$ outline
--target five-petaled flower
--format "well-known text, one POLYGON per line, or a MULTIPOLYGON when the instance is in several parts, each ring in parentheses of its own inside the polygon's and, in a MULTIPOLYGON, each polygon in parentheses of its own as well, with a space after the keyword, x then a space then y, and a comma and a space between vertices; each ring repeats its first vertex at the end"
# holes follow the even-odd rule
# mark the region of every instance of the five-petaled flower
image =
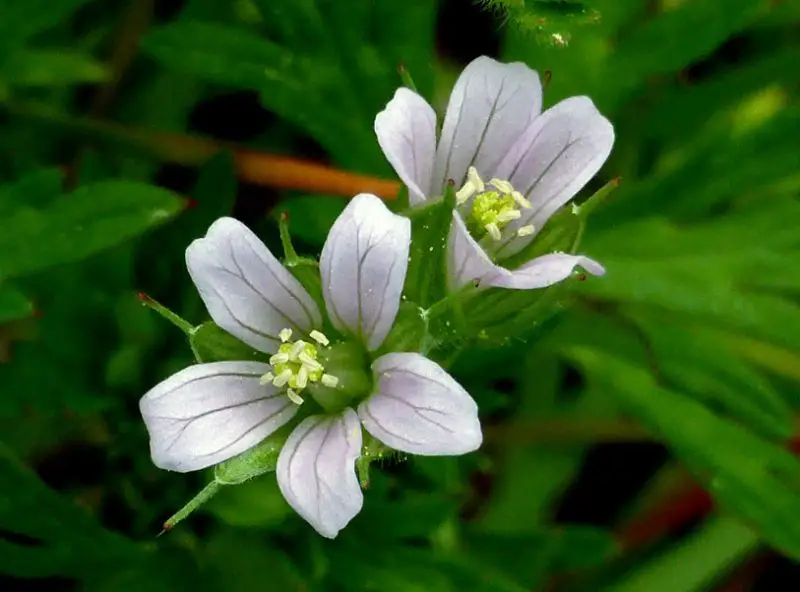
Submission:
POLYGON ((247 345, 270 355, 269 362, 225 361, 192 365, 165 380, 144 395, 139 405, 149 433, 153 462, 161 468, 183 472, 205 469, 246 451, 292 420, 299 421, 281 449, 276 470, 278 485, 288 503, 322 535, 333 538, 360 510, 364 499, 353 465, 362 452, 362 427, 381 442, 397 450, 420 455, 456 455, 476 450, 483 441, 475 402, 463 388, 437 364, 417 353, 374 354, 386 339, 398 312, 409 256, 410 220, 391 213, 377 197, 364 194, 355 197, 331 228, 320 259, 323 298, 328 319, 341 336, 325 335, 322 312, 307 291, 250 230, 232 218, 221 218, 211 226, 206 236, 193 242, 185 252, 189 272, 214 322, 247 345), (348 393, 336 371, 346 374, 350 369, 326 363, 325 352, 340 343, 355 345, 363 350, 364 372, 372 386, 361 393, 348 393))
POLYGON ((465 68, 452 91, 438 142, 436 135, 436 113, 422 97, 407 88, 400 88, 375 121, 375 131, 384 154, 407 187, 412 207, 443 193, 446 181, 453 180, 459 191, 448 243, 448 281, 452 290, 477 279, 481 286, 523 289, 543 288, 566 279, 578 264, 593 275, 605 273, 601 265, 587 257, 562 253, 545 254, 509 270, 501 264, 529 244, 547 221, 595 175, 610 154, 614 139, 613 127, 587 97, 570 97, 542 113, 542 88, 537 73, 521 63, 501 64, 487 57, 479 57, 465 68))

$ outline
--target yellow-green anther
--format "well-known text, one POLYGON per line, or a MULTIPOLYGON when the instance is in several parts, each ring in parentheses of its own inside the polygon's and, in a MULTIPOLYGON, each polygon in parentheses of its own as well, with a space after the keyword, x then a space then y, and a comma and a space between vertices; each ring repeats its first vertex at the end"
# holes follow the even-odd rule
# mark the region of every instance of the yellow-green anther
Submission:
POLYGON ((517 236, 522 237, 529 236, 535 233, 535 229, 534 225, 527 225, 520 227, 517 231, 517 236))
POLYGON ((286 385, 292 377, 292 372, 290 369, 286 368, 279 373, 273 380, 273 385, 280 388, 286 385))
MULTIPOLYGON (((473 236, 479 240, 488 235, 493 241, 500 241, 503 237, 503 229, 511 222, 522 218, 521 208, 527 209, 531 207, 530 202, 519 192, 514 189, 510 182, 500 179, 494 178, 479 192, 470 194, 472 200, 469 206, 465 206, 464 215, 468 228, 473 236)), ((469 180, 465 187, 472 186, 469 180)))
POLYGON ((517 210, 506 210, 497 215, 497 223, 507 223, 513 220, 521 218, 521 213, 517 210))
POLYGON ((506 194, 510 194, 514 192, 514 190, 510 182, 502 180, 496 178, 492 178, 489 182, 489 184, 494 186, 499 192, 506 194))
POLYGON ((290 358, 288 354, 283 352, 279 352, 270 357, 269 362, 272 366, 276 366, 288 362, 290 358))
POLYGON ((321 378, 321 383, 325 386, 331 388, 335 388, 339 382, 338 378, 332 375, 328 374, 323 374, 321 378))
POLYGON ((466 202, 471 197, 477 193, 484 192, 485 186, 476 169, 472 166, 468 168, 467 176, 467 180, 463 186, 456 193, 456 203, 460 205, 466 202))
POLYGON ((291 349, 289 352, 289 360, 294 361, 298 360, 298 355, 303 351, 307 344, 302 340, 298 340, 293 344, 291 349))
MULTIPOLYGON (((260 380, 261 384, 269 383, 279 388, 287 387, 287 396, 295 403, 299 405, 304 401, 299 393, 311 383, 321 382, 325 384, 333 382, 338 385, 338 379, 324 373, 324 366, 317 359, 319 353, 318 346, 300 339, 291 342, 291 329, 283 329, 279 333, 282 342, 275 354, 271 356, 269 361, 273 368, 273 372, 269 372, 263 375, 260 380)), ((312 331, 309 336, 321 346, 330 343, 327 337, 319 331, 312 331)))
POLYGON ((309 335, 314 341, 323 346, 328 346, 330 343, 329 339, 321 332, 316 330, 312 330, 309 335))
POLYGON ((286 392, 287 396, 291 402, 299 406, 304 403, 304 400, 294 389, 290 388, 286 392))
POLYGON ((302 389, 306 387, 308 383, 308 379, 309 375, 307 367, 305 364, 302 364, 295 377, 295 381, 297 389, 302 389))
POLYGON ((519 191, 512 191, 511 193, 512 197, 519 206, 526 209, 531 209, 532 205, 529 200, 522 195, 519 191))
POLYGON ((495 241, 499 241, 502 237, 498 224, 494 223, 486 224, 485 228, 487 232, 495 241))

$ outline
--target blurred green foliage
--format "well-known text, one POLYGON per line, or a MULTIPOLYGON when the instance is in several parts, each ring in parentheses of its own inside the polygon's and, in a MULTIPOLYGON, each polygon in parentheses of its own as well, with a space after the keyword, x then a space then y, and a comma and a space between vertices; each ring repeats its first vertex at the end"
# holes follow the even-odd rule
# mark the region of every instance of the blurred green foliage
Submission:
MULTIPOLYGON (((545 589, 685 592, 707 589, 757 549, 767 546, 800 560, 800 465, 791 451, 800 403, 800 282, 792 267, 800 254, 800 84, 797 3, 753 0, 448 1, 447 11, 487 18, 500 43, 499 57, 552 73, 545 105, 573 95, 589 95, 616 127, 613 155, 584 197, 617 175, 622 185, 590 216, 581 249, 608 267, 605 278, 570 283, 558 297, 559 313, 510 341, 505 324, 452 359, 451 370, 481 406, 488 439, 482 451, 464 458, 394 460, 373 468, 364 511, 334 542, 321 539, 284 504, 272 474, 229 488, 167 536, 155 539, 161 524, 211 477, 169 474, 152 467, 136 401, 150 386, 193 360, 185 336, 141 306, 135 294, 142 289, 197 325, 207 318, 183 265, 183 250, 218 216, 234 213, 256 228, 270 247, 280 246, 275 212, 288 210, 300 254, 315 257, 343 199, 240 185, 229 152, 197 155, 191 143, 156 131, 242 141, 252 150, 319 159, 345 170, 391 177, 372 130, 373 119, 400 83, 397 67, 404 64, 421 92, 442 109, 464 52, 475 58, 485 33, 439 17, 445 10, 432 1, 370 2, 363 0, 213 0, 104 2, 100 0, 1 0, 0 5, 0 211, 4 221, 0 252, 0 588, 21 589, 35 579, 58 590, 253 590, 516 591, 545 589), (654 503, 658 488, 641 486, 634 495, 601 477, 587 482, 583 464, 597 445, 628 438, 659 441, 715 497, 717 512, 693 532, 641 548, 626 547, 619 521, 654 503), (614 501, 602 520, 579 524, 567 507, 565 492, 603 485, 614 501), (225 136, 225 123, 245 116, 246 138, 225 136), (261 105, 236 114, 223 101, 232 96, 261 105), (453 52, 436 41, 449 28, 463 44, 453 52), (218 129, 201 129, 199 112, 210 111, 218 129), (167 162, 200 163, 196 173, 167 162)), ((672 480, 672 463, 650 468, 653 483, 672 480)))

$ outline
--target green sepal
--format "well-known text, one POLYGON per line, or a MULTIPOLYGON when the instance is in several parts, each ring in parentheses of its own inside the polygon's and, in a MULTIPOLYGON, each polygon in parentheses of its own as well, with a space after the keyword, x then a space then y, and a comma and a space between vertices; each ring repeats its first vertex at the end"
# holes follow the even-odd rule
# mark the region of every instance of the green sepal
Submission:
POLYGON ((281 428, 254 447, 238 455, 215 466, 214 471, 215 482, 221 485, 236 485, 268 472, 275 471, 279 454, 286 440, 294 427, 293 422, 281 428))
POLYGON ((560 252, 573 254, 578 252, 589 215, 604 201, 619 184, 619 177, 613 179, 597 191, 580 206, 574 205, 563 208, 549 219, 544 227, 526 247, 503 262, 503 266, 509 269, 513 269, 539 256, 556 252, 560 252))
POLYGON ((562 310, 567 302, 564 292, 565 284, 573 280, 568 279, 547 288, 534 290, 489 289, 464 303, 464 313, 469 322, 469 329, 474 337, 491 342, 501 343, 514 338, 527 338, 542 327, 544 323, 562 310))
POLYGON ((279 228, 281 241, 284 251, 284 265, 287 269, 300 283, 306 290, 320 309, 324 310, 324 301, 322 292, 321 279, 318 262, 314 259, 299 256, 293 246, 289 232, 288 217, 285 213, 279 219, 279 228))
POLYGON ((426 343, 429 339, 428 330, 428 317, 426 311, 413 302, 403 301, 400 305, 395 321, 377 355, 392 352, 423 352, 426 348, 426 343))
POLYGON ((448 183, 443 197, 419 207, 407 211, 406 215, 410 218, 412 227, 408 269, 405 284, 405 293, 409 300, 416 302, 423 307, 427 307, 443 298, 446 294, 446 269, 448 240, 455 203, 455 189, 448 183))
POLYGON ((180 522, 186 518, 198 508, 212 498, 219 490, 221 484, 216 481, 212 481, 177 512, 164 522, 163 527, 162 534, 171 530, 180 522))
POLYGON ((252 348, 237 339, 218 326, 212 321, 208 321, 191 329, 188 334, 190 346, 198 362, 203 363, 222 361, 258 361, 266 363, 268 359, 267 355, 252 348))
POLYGON ((359 481, 362 488, 367 488, 370 482, 369 475, 370 465, 376 461, 386 459, 394 454, 393 450, 372 436, 364 430, 363 435, 363 440, 361 456, 356 460, 356 468, 359 481))
POLYGON ((398 192, 397 196, 393 199, 387 200, 386 205, 391 212, 400 214, 407 213, 407 211, 410 207, 409 193, 407 188, 404 184, 398 192))

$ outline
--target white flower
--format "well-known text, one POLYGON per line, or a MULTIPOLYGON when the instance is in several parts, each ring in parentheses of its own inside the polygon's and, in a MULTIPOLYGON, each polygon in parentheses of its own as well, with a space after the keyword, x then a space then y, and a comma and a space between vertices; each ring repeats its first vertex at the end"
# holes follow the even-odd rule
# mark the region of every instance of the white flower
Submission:
MULTIPOLYGON (((323 367, 321 352, 334 340, 323 333, 323 318, 313 299, 249 229, 231 218, 221 218, 211 226, 205 238, 194 241, 186 251, 187 267, 214 321, 238 339, 271 356, 270 363, 229 361, 193 365, 161 382, 141 399, 140 408, 149 433, 153 462, 161 468, 185 472, 207 468, 252 448, 314 402, 304 402, 304 388, 317 382, 335 390, 339 382, 334 369, 323 367)), ((475 403, 465 390, 437 364, 416 353, 389 353, 371 361, 373 384, 366 397, 334 411, 312 412, 292 431, 280 453, 276 470, 279 487, 288 503, 322 535, 332 538, 361 510, 363 498, 353 465, 362 452, 362 428, 393 449, 421 455, 456 455, 476 450, 483 441, 475 403)), ((320 261, 324 301, 330 323, 347 339, 361 342, 364 352, 373 352, 384 342, 397 314, 407 266, 410 237, 409 220, 391 213, 377 197, 364 194, 355 197, 331 228, 320 261)))
POLYGON ((585 256, 553 253, 534 259, 511 271, 503 267, 502 262, 528 245, 548 220, 594 176, 610 154, 614 139, 613 128, 587 97, 569 97, 541 114, 542 90, 537 73, 521 63, 502 64, 483 56, 467 65, 453 89, 438 142, 436 136, 436 113, 424 99, 407 88, 399 88, 385 109, 375 118, 375 131, 384 154, 408 189, 412 207, 443 193, 446 181, 453 180, 457 188, 457 206, 449 236, 448 281, 452 289, 478 279, 480 285, 522 289, 542 288, 566 279, 578 264, 594 275, 605 273, 601 265, 585 256))

